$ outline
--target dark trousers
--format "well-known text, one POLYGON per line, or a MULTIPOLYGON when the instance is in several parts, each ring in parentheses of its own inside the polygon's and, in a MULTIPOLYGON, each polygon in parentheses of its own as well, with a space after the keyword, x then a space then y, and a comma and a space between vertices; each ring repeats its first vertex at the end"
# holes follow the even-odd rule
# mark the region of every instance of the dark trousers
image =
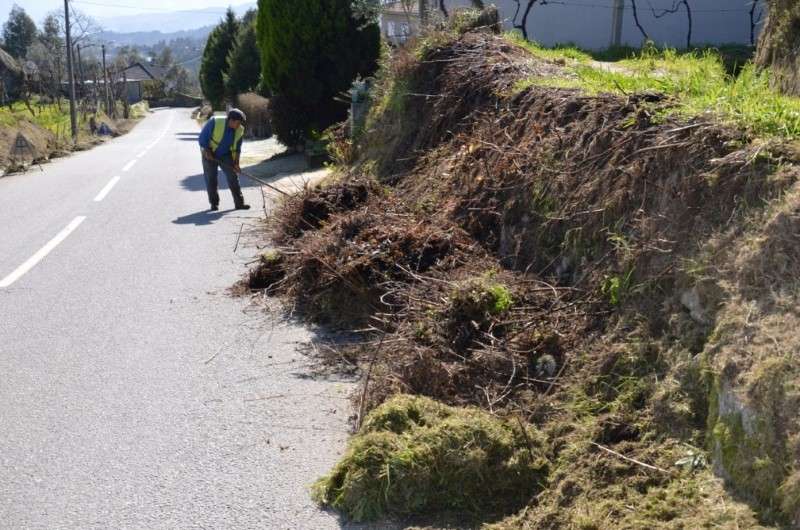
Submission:
POLYGON ((244 204, 244 200, 240 185, 238 176, 233 170, 233 158, 229 155, 221 158, 221 163, 214 161, 210 161, 203 157, 202 162, 209 203, 213 206, 218 206, 220 200, 218 192, 218 175, 220 164, 227 180, 228 186, 232 193, 235 207, 238 207, 244 204))

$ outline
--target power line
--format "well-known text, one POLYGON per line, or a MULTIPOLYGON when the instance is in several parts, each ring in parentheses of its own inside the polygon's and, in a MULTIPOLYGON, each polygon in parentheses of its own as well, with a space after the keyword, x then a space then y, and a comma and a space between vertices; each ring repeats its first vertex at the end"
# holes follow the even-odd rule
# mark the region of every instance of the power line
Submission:
POLYGON ((178 66, 186 64, 202 59, 203 56, 201 55, 192 59, 182 61, 178 63, 174 63, 174 65, 178 66))

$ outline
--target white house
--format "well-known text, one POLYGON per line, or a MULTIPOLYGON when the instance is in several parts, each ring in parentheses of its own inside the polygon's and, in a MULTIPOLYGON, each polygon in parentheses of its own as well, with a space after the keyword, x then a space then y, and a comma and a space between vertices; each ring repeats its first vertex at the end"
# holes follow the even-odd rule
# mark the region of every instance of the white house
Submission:
MULTIPOLYGON (((381 0, 380 26, 382 34, 387 41, 393 44, 402 44, 411 36, 416 34, 420 25, 419 0, 381 0)), ((445 9, 450 13, 458 9, 472 6, 471 0, 445 0, 445 9)), ((428 0, 428 11, 431 17, 441 16, 441 11, 439 5, 439 0, 428 0)))

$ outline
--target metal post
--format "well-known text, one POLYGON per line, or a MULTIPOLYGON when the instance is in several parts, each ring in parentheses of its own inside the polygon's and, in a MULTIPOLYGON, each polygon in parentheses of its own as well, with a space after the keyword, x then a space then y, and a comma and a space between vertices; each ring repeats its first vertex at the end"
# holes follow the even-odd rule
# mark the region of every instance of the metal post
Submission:
POLYGON ((105 99, 106 115, 111 116, 110 102, 109 95, 108 78, 106 64, 106 48, 104 44, 102 46, 102 65, 103 69, 104 89, 105 99))
POLYGON ((73 68, 71 38, 71 32, 69 18, 69 0, 64 0, 66 44, 68 67, 68 78, 70 101, 70 118, 72 139, 76 142, 78 133, 75 103, 75 90, 73 68))
POLYGON ((620 46, 621 42, 622 31, 624 11, 624 0, 614 0, 614 3, 612 11, 612 24, 610 45, 613 47, 620 46))

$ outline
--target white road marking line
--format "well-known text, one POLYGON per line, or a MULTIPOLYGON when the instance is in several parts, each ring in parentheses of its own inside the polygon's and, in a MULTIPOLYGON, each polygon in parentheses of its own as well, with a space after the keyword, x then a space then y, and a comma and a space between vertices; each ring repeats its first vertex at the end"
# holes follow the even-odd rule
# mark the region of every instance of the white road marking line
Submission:
POLYGON ((136 158, 140 158, 144 157, 147 153, 148 149, 145 149, 145 150, 138 154, 136 158))
POLYGON ((94 199, 94 202, 101 202, 108 194, 115 185, 119 182, 121 177, 115 175, 107 184, 98 194, 94 199))
POLYGON ((123 167, 122 171, 125 172, 129 171, 135 164, 137 161, 137 159, 134 159, 129 162, 123 167))
POLYGON ((82 222, 86 220, 87 216, 78 216, 65 228, 25 262, 9 275, 4 278, 0 283, 0 288, 6 288, 10 286, 34 267, 71 234, 82 222))

